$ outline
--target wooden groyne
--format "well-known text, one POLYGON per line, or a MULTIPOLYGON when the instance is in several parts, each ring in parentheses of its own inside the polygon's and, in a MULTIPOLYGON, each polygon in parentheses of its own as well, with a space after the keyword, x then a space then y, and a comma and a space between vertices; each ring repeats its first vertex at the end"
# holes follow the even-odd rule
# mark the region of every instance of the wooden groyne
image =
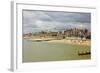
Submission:
POLYGON ((83 52, 78 52, 78 54, 79 56, 84 55, 90 55, 92 53, 89 51, 81 51, 83 52))

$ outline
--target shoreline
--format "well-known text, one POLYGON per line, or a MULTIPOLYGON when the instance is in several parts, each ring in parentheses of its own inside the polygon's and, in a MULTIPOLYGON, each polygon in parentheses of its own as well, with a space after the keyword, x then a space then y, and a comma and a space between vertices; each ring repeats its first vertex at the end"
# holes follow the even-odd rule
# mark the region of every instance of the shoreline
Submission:
POLYGON ((91 40, 86 40, 76 39, 70 40, 72 39, 62 39, 50 38, 25 38, 23 39, 27 39, 31 41, 39 41, 37 42, 43 41, 47 41, 49 43, 61 43, 68 44, 77 45, 81 45, 90 46, 91 44, 91 40))

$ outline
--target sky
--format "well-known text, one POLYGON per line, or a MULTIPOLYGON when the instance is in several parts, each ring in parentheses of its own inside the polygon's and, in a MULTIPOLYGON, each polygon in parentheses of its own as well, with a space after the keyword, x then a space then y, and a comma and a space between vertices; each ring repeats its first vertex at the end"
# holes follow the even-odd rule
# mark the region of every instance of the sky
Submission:
POLYGON ((81 29, 86 28, 89 30, 91 29, 91 14, 89 13, 85 13, 71 12, 55 11, 43 11, 27 10, 23 10, 22 15, 22 19, 23 25, 22 23, 23 27, 23 33, 37 32, 44 31, 60 31, 72 28, 83 28, 81 29))

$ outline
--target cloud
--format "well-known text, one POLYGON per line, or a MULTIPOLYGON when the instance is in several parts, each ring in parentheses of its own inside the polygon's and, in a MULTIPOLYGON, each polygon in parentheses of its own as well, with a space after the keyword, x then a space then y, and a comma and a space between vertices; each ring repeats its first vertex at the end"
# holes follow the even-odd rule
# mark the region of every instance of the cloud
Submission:
POLYGON ((83 28, 86 28, 90 30, 91 28, 90 29, 91 19, 91 14, 89 13, 82 13, 68 12, 57 12, 45 11, 41 11, 23 10, 23 26, 24 30, 23 28, 24 33, 32 32, 47 31, 47 30, 50 31, 58 31, 70 28, 76 28, 74 27, 81 28, 79 27, 83 28))

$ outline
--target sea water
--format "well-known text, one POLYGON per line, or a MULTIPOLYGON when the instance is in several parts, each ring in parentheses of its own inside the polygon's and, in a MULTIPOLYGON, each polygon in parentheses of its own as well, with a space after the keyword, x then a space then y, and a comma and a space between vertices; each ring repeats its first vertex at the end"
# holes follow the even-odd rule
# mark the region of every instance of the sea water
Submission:
POLYGON ((59 43, 53 43, 46 41, 35 41, 23 39, 22 55, 22 60, 24 63, 27 62, 34 62, 49 61, 60 61, 67 60, 65 61, 70 60, 82 60, 91 59, 91 55, 90 54, 86 55, 78 55, 78 52, 83 52, 92 50, 89 48, 91 48, 90 46, 78 45, 69 44, 59 43))

